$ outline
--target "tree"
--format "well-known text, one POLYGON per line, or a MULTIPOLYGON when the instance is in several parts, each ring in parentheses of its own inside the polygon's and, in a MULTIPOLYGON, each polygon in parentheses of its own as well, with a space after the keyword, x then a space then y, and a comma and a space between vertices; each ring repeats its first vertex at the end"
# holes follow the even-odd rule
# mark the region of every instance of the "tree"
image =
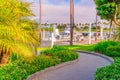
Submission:
POLYGON ((32 56, 34 51, 35 51, 34 46, 37 46, 38 44, 38 36, 36 30, 35 32, 35 27, 34 23, 29 20, 30 15, 31 16, 35 16, 31 13, 30 7, 31 3, 22 2, 19 0, 0 0, 0 62, 3 63, 7 63, 7 61, 11 53, 17 53, 26 58, 26 57, 30 57, 32 56))
POLYGON ((120 41, 120 27, 118 27, 117 30, 116 35, 115 33, 114 38, 116 41, 120 41))
POLYGON ((67 27, 67 25, 65 24, 61 24, 57 25, 57 28, 61 31, 65 30, 67 27))
POLYGON ((120 22, 117 20, 120 19, 120 0, 94 0, 95 3, 97 7, 98 15, 102 18, 100 19, 104 19, 110 21, 110 28, 109 37, 111 38, 112 25, 115 23, 116 25, 120 26, 120 22))
POLYGON ((96 34, 95 41, 99 40, 98 39, 98 23, 97 25, 98 21, 98 14, 96 10, 96 34))
POLYGON ((70 0, 70 45, 73 45, 73 35, 74 23, 74 0, 70 0))
POLYGON ((114 23, 117 23, 115 24, 120 25, 120 23, 118 21, 120 14, 120 0, 94 0, 95 3, 97 7, 98 15, 102 18, 100 19, 105 19, 111 21, 111 22, 114 21, 114 23))
POLYGON ((41 43, 41 39, 42 29, 42 0, 39 0, 40 6, 40 29, 39 33, 40 41, 41 43))

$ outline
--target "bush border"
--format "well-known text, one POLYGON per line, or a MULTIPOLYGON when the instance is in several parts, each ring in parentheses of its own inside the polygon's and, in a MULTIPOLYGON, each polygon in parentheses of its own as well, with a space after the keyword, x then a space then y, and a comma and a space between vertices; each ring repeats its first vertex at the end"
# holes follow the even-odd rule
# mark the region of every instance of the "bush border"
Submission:
POLYGON ((77 63, 79 61, 79 57, 78 59, 71 61, 59 64, 57 66, 53 66, 45 69, 37 72, 29 76, 28 77, 26 80, 38 80, 38 78, 42 77, 44 74, 50 71, 52 71, 60 68, 65 66, 77 63))

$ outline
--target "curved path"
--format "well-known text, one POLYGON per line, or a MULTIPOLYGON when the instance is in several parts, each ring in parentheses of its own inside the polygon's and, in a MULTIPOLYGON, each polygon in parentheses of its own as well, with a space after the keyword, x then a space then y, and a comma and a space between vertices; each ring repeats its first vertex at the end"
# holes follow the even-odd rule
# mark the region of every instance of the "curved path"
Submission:
POLYGON ((80 54, 79 62, 77 62, 77 63, 66 66, 63 67, 52 71, 50 71, 46 73, 45 73, 43 77, 38 79, 39 80, 94 80, 94 75, 96 71, 97 68, 109 65, 111 64, 111 62, 101 57, 89 54, 82 53, 78 53, 80 54))

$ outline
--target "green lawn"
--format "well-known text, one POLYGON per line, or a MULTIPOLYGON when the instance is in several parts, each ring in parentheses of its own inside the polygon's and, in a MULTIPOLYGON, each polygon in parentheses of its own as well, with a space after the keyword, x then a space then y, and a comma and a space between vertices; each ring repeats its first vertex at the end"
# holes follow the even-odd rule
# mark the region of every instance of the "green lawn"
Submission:
POLYGON ((40 47, 36 50, 40 51, 47 50, 45 49, 50 49, 50 47, 40 47))
POLYGON ((75 45, 71 46, 61 46, 72 50, 79 50, 86 51, 90 51, 91 53, 92 50, 94 45, 75 45))
MULTIPOLYGON (((72 46, 69 45, 65 46, 60 46, 66 48, 67 48, 71 50, 78 50, 87 51, 91 51, 89 52, 93 51, 93 46, 95 45, 74 45, 72 46)), ((42 47, 38 48, 39 51, 46 50, 46 49, 50 49, 50 47, 43 47, 41 48, 42 47)))

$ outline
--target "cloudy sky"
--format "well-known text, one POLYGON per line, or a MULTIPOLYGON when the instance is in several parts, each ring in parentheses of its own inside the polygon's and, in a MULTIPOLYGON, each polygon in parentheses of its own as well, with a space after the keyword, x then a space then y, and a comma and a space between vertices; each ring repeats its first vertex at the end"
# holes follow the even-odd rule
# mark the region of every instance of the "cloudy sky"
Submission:
MULTIPOLYGON (((69 15, 70 14, 69 11, 70 13, 69 5, 70 7, 69 2, 71 0, 42 0, 42 22, 44 23, 48 21, 50 23, 69 23, 70 20, 68 19, 70 18, 69 15)), ((74 0, 75 4, 75 23, 78 23, 83 22, 81 23, 88 22, 94 22, 95 20, 95 16, 96 12, 95 9, 95 5, 93 1, 94 0, 74 0)), ((32 6, 32 9, 36 16, 35 19, 39 21, 39 0, 29 0, 27 1, 34 2, 32 6)))

